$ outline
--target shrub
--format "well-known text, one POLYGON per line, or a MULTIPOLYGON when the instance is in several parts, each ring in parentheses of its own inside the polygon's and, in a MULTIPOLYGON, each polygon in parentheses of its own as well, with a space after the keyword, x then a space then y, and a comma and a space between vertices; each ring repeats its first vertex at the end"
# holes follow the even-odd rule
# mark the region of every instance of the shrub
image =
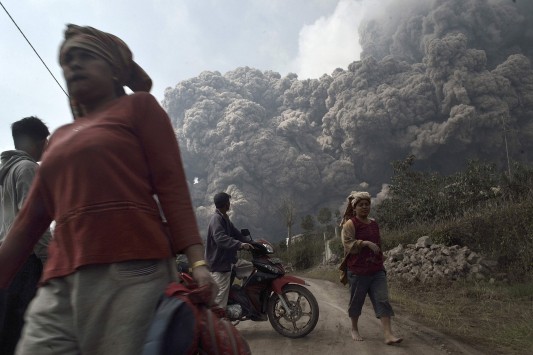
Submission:
POLYGON ((329 246, 332 253, 336 255, 340 258, 342 258, 344 253, 344 250, 341 239, 339 237, 335 237, 331 239, 330 240, 329 246))
POLYGON ((277 256, 287 263, 290 262, 295 269, 304 270, 321 263, 324 250, 324 243, 322 235, 311 234, 304 237, 304 240, 292 243, 286 250, 277 252, 277 256))
POLYGON ((401 229, 414 223, 448 221, 503 197, 504 190, 509 196, 516 195, 516 190, 522 191, 533 188, 532 169, 527 167, 517 168, 511 180, 496 168, 495 164, 471 160, 465 170, 449 176, 442 176, 433 172, 422 172, 413 170, 414 156, 410 156, 404 160, 393 163, 394 175, 391 180, 390 189, 390 196, 376 208, 376 215, 384 227, 391 229, 401 229), (500 186, 507 186, 503 190, 500 186), (510 186, 510 181, 514 182, 510 186))

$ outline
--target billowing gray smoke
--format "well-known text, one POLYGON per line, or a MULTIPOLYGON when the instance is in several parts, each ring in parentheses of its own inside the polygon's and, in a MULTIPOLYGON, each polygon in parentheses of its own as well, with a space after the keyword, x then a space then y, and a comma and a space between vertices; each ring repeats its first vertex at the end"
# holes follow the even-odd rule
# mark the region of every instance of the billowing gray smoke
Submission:
POLYGON ((533 1, 513 0, 395 0, 361 26, 362 60, 352 63, 347 70, 339 69, 318 79, 300 81, 294 73, 283 77, 274 72, 242 67, 222 75, 217 72, 205 72, 166 91, 163 104, 171 117, 180 143, 200 228, 205 233, 207 219, 213 210, 212 197, 216 192, 226 191, 232 195, 234 223, 239 227, 248 227, 255 235, 278 241, 286 233, 281 218, 277 212, 282 200, 289 198, 296 204, 298 215, 315 214, 322 206, 337 209, 350 191, 366 187, 375 196, 389 180, 392 172, 390 162, 415 154, 419 167, 450 173, 462 168, 468 159, 477 158, 506 164, 507 152, 513 161, 531 162, 533 149, 533 1))

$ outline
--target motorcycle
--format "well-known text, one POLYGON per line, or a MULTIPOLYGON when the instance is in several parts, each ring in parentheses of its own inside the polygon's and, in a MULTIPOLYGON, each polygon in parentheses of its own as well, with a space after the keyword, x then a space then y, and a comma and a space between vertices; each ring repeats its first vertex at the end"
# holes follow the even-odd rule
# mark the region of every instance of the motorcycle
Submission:
MULTIPOLYGON (((250 236, 250 243, 254 247, 250 251, 252 257, 251 270, 240 276, 237 269, 232 270, 231 283, 227 307, 225 311, 225 317, 235 325, 242 321, 248 320, 257 321, 269 321, 273 328, 281 335, 291 338, 298 338, 306 336, 315 328, 319 318, 319 307, 315 297, 305 286, 306 282, 300 278, 290 275, 286 275, 282 262, 279 258, 270 257, 274 252, 272 245, 266 240, 252 240, 248 230, 244 229, 240 232, 245 236, 250 236), (241 279, 241 284, 236 283, 234 279, 241 279)), ((183 275, 186 279, 191 276, 183 275)), ((184 273, 182 268, 180 273, 184 273)))

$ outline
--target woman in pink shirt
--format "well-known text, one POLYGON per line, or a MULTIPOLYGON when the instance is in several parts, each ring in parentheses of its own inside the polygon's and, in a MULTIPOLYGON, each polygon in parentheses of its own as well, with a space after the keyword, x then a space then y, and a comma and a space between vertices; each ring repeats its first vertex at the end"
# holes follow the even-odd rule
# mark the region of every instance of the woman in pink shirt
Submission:
POLYGON ((366 192, 357 192, 353 191, 348 198, 348 205, 344 217, 341 234, 345 255, 347 255, 347 273, 350 286, 350 301, 348 313, 352 323, 351 336, 356 341, 362 341, 358 327, 358 321, 367 293, 373 305, 376 317, 380 319, 383 327, 385 343, 389 345, 400 343, 403 339, 395 336, 391 329, 391 317, 395 314, 389 302, 387 280, 384 267, 379 228, 375 220, 369 217, 371 202, 370 194, 366 192))
POLYGON ((199 285, 216 288, 203 259, 204 249, 197 227, 181 160, 178 144, 167 114, 150 94, 151 80, 141 67, 133 61, 132 54, 126 44, 116 36, 88 27, 68 25, 60 50, 59 59, 68 88, 74 121, 57 129, 52 136, 27 200, 0 249, 0 289, 5 288, 51 221, 56 220, 54 237, 49 246, 49 256, 38 292, 26 315, 27 322, 17 349, 17 354, 140 354, 145 337, 158 300, 166 286, 175 276, 174 255, 185 252, 193 268, 193 276, 199 285), (154 195, 158 197, 169 228, 164 228, 154 195), (128 86, 134 93, 126 96, 123 86, 128 86))

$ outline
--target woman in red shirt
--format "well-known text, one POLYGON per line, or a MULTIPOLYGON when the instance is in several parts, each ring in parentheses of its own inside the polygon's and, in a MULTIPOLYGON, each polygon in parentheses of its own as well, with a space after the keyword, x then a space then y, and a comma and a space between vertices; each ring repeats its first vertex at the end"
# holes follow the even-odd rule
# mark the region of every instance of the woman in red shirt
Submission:
POLYGON ((193 268, 193 276, 199 285, 216 288, 203 259, 204 249, 197 227, 176 138, 167 114, 150 94, 151 80, 141 67, 133 61, 131 52, 125 43, 117 37, 90 27, 68 25, 58 58, 68 87, 74 121, 59 128, 53 133, 28 197, 24 205, 0 249, 0 289, 5 288, 31 251, 34 244, 54 219, 56 224, 39 290, 26 315, 26 324, 17 349, 17 354, 140 354, 157 303, 166 286, 175 276, 174 255, 185 252, 193 268), (158 198, 169 228, 164 226, 154 195, 158 198), (128 86, 134 93, 126 96, 123 86, 128 86))
POLYGON ((348 198, 348 206, 344 216, 344 220, 342 228, 342 238, 345 254, 350 254, 347 258, 347 272, 350 285, 350 293, 349 314, 352 324, 351 336, 356 341, 362 341, 358 328, 358 321, 367 293, 370 298, 377 318, 380 318, 383 327, 385 342, 389 345, 400 343, 403 339, 395 336, 391 329, 391 317, 394 313, 388 299, 388 291, 386 275, 383 263, 383 254, 381 250, 381 244, 378 224, 369 217, 371 202, 370 194, 366 192, 352 192, 348 198))

